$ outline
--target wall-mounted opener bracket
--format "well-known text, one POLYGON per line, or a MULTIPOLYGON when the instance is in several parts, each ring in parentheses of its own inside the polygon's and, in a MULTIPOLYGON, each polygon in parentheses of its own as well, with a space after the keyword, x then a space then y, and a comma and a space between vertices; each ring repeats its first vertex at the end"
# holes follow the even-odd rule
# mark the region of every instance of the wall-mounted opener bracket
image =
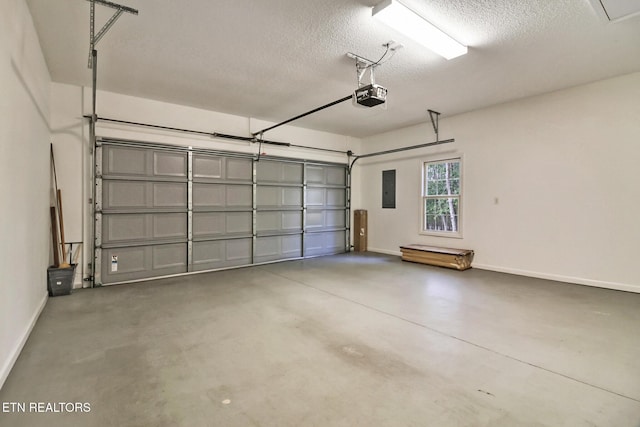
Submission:
POLYGON ((439 117, 441 113, 430 109, 428 109, 428 111, 431 121, 436 137, 436 141, 439 141, 439 117))
POLYGON ((97 44, 106 33, 115 23, 120 16, 125 12, 138 15, 138 10, 104 0, 86 0, 90 2, 90 46, 88 64, 88 68, 93 68, 93 52, 97 44), (107 21, 97 34, 95 34, 95 3, 111 8, 116 9, 116 11, 112 17, 107 21))

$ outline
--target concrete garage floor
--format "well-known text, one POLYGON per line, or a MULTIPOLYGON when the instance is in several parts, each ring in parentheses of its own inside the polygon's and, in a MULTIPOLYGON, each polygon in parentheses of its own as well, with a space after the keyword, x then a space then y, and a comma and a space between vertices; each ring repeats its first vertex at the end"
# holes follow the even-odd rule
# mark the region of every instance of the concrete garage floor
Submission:
POLYGON ((18 414, 0 413, 1 426, 527 426, 640 426, 640 295, 475 270, 461 272, 401 262, 397 257, 350 254, 76 292, 70 296, 50 299, 0 395, 0 402, 90 402, 90 413, 18 414))

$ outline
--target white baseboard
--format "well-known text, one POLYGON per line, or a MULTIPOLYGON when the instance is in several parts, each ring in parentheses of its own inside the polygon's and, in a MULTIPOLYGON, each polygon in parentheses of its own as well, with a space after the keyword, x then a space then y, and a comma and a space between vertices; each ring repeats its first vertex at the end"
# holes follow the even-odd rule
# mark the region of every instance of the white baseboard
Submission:
MULTIPOLYGON (((635 285, 622 283, 602 281, 588 279, 561 275, 538 272, 490 265, 473 263, 471 267, 478 269, 505 273, 536 278, 595 287, 636 293, 640 293, 640 285, 635 285)), ((401 256, 401 251, 394 251, 376 248, 369 248, 369 251, 383 254, 401 256)))
POLYGON ((472 263, 473 268, 499 272, 517 275, 562 282, 582 285, 610 289, 636 293, 640 293, 640 286, 636 285, 622 283, 602 281, 568 276, 530 271, 490 265, 472 263))
POLYGON ((403 254, 399 251, 392 251, 383 249, 375 248, 368 248, 368 251, 372 252, 385 254, 389 255, 393 255, 400 256, 403 254))
POLYGON ((22 350, 29 336, 48 300, 48 292, 45 292, 44 296, 39 305, 35 311, 20 340, 16 345, 10 355, 9 359, 5 361, 0 370, 0 388, 1 390, 22 350))

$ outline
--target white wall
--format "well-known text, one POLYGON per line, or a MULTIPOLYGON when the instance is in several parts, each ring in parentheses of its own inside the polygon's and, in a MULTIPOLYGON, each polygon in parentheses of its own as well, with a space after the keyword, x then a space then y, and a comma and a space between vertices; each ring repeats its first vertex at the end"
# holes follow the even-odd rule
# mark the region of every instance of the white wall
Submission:
MULTIPOLYGON (((440 139, 455 138, 455 143, 364 160, 356 164, 362 175, 362 208, 369 210, 369 250, 399 254, 400 244, 417 243, 476 250, 474 267, 583 284, 640 292, 640 275, 635 262, 640 233, 640 72, 500 105, 440 120, 440 139), (420 235, 421 160, 446 152, 463 154, 463 239, 431 237, 420 235), (381 209, 381 170, 397 169, 397 209, 381 209)), ((434 141, 431 123, 427 123, 364 139, 363 145, 367 152, 434 141)))
POLYGON ((48 94, 50 79, 30 14, 24 0, 3 0, 0 5, 0 109, 0 388, 4 382, 47 299, 47 283, 46 272, 49 261, 50 230, 49 219, 50 186, 48 109, 49 99, 48 94))
MULTIPOLYGON (((88 121, 81 116, 91 114, 91 92, 89 88, 53 83, 51 87, 51 118, 52 136, 58 169, 58 185, 62 190, 67 240, 91 242, 92 223, 91 208, 88 202, 91 196, 91 181, 92 163, 90 152, 88 121)), ((97 113, 99 117, 153 124, 164 126, 243 136, 248 136, 273 124, 253 119, 103 91, 97 91, 97 113)), ((258 145, 254 143, 211 138, 203 136, 98 121, 96 134, 100 136, 240 152, 258 153, 258 145)), ((307 146, 359 152, 361 140, 355 138, 300 128, 293 126, 284 126, 264 134, 265 139, 307 146)), ((263 144, 262 151, 267 156, 277 156, 342 163, 346 163, 347 155, 300 148, 283 148, 263 144)), ((75 287, 81 287, 81 275, 87 276, 91 273, 87 266, 92 257, 90 244, 86 244, 81 264, 84 271, 78 270, 75 287)), ((360 205, 359 192, 355 192, 354 203, 360 205)), ((360 187, 356 177, 353 185, 360 187)))

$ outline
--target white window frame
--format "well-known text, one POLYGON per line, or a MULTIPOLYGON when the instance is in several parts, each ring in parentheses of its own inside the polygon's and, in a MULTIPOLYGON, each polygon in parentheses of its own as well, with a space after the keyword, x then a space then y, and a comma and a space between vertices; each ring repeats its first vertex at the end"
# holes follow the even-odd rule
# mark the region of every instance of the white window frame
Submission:
POLYGON ((463 156, 460 154, 452 155, 450 154, 446 156, 434 157, 422 159, 420 163, 421 171, 421 187, 420 210, 421 212, 419 234, 424 235, 459 239, 463 238, 462 229, 463 231, 463 203, 464 183, 463 156), (460 163, 460 181, 458 199, 458 214, 457 231, 443 231, 425 230, 426 215, 425 208, 425 202, 428 198, 432 198, 435 196, 426 196, 426 165, 436 163, 455 162, 460 163))

